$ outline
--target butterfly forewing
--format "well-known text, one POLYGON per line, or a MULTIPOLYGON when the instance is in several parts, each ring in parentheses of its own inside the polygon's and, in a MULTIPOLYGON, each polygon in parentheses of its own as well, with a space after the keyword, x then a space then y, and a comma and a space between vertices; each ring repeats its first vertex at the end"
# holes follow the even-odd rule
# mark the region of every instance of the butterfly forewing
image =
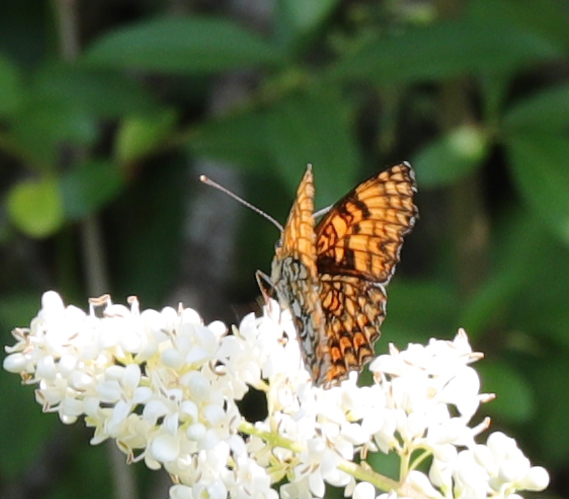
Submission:
POLYGON ((393 273, 395 264, 399 261, 399 255, 404 235, 411 230, 418 212, 413 202, 413 195, 416 190, 413 172, 408 164, 400 164, 380 173, 359 185, 337 203, 316 227, 317 237, 317 265, 320 273, 351 275, 375 282, 387 283, 393 273))
POLYGON ((271 278, 281 305, 290 309, 300 341, 304 360, 315 384, 329 386, 346 377, 349 371, 361 369, 373 356, 373 344, 380 334, 379 327, 384 320, 387 300, 384 286, 389 280, 399 259, 403 236, 411 230, 418 213, 412 199, 416 189, 412 169, 405 163, 393 167, 360 184, 333 206, 315 228, 314 223, 314 191, 312 170, 308 168, 302 180, 273 261, 271 278))
POLYGON ((298 188, 295 201, 291 209, 277 248, 276 249, 276 257, 285 255, 294 254, 304 265, 310 277, 317 279, 315 237, 315 222, 313 217, 314 209, 314 191, 313 174, 311 168, 307 168, 298 188))
POLYGON ((318 289, 319 278, 316 263, 316 255, 314 223, 314 190, 312 170, 309 166, 297 190, 297 194, 275 252, 275 256, 272 263, 271 279, 281 305, 290 310, 300 342, 304 362, 313 379, 318 380, 324 364, 328 364, 327 343, 324 327, 325 321, 318 289))

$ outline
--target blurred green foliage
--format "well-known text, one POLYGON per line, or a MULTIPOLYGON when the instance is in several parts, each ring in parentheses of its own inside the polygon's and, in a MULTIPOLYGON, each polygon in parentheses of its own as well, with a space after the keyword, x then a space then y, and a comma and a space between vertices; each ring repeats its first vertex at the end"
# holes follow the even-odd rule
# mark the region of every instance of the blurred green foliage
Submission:
MULTIPOLYGON (((129 15, 108 3, 76 10, 76 37, 85 47, 73 57, 66 56, 62 5, 74 3, 55 0, 50 4, 30 0, 0 4, 0 179, 4 215, 0 220, 0 247, 3 265, 0 281, 0 317, 6 345, 12 343, 6 331, 27 324, 35 314, 42 291, 52 287, 84 304, 87 293, 75 229, 93 216, 102 218, 113 293, 141 295, 145 305, 162 306, 180 270, 179 244, 183 237, 183 210, 198 186, 183 187, 185 164, 200 159, 217 160, 243 172, 251 185, 262 179, 264 187, 246 195, 283 221, 306 163, 314 163, 318 206, 330 204, 359 180, 392 163, 410 159, 418 175, 420 220, 405 246, 399 272, 390 287, 389 315, 378 350, 384 351, 386 339, 400 345, 433 337, 451 337, 458 327, 466 327, 474 347, 487 355, 481 366, 484 391, 497 392, 498 400, 485 406, 497 424, 516 436, 530 456, 553 471, 559 495, 567 491, 569 455, 569 389, 569 79, 569 5, 555 0, 492 0, 466 2, 346 1, 277 0, 267 33, 260 33, 207 2, 188 2, 186 15, 169 15, 169 2, 118 2, 129 15), (255 73, 257 84, 246 98, 222 114, 207 112, 216 80, 232 71, 255 73)), ((14 389, 16 379, 0 374, 6 409, 1 412, 0 440, 7 451, 0 460, 0 482, 18 480, 52 430, 53 418, 37 418, 25 389, 14 389)), ((241 228, 246 238, 260 243, 244 245, 240 274, 233 277, 236 303, 253 299, 254 268, 268 269, 271 255, 265 241, 276 237, 274 229, 254 221, 241 228)), ((82 497, 102 497, 105 484, 92 486, 104 472, 91 468, 82 497)), ((73 498, 78 490, 63 480, 44 497, 73 498)))

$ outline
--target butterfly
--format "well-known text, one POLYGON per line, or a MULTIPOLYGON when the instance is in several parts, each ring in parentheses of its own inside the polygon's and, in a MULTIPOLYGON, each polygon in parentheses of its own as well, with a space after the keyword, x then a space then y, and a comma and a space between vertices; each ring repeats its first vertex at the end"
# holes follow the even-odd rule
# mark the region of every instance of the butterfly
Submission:
POLYGON ((308 166, 297 190, 296 197, 276 248, 271 270, 270 281, 276 293, 280 306, 290 310, 300 343, 303 360, 315 385, 329 387, 346 378, 350 371, 359 370, 374 356, 373 345, 380 335, 380 327, 386 315, 387 296, 385 287, 391 279, 399 259, 404 237, 413 227, 418 215, 413 199, 417 189, 413 170, 409 164, 404 162, 379 173, 360 184, 342 198, 316 224, 314 213, 314 180, 311 165, 308 166))

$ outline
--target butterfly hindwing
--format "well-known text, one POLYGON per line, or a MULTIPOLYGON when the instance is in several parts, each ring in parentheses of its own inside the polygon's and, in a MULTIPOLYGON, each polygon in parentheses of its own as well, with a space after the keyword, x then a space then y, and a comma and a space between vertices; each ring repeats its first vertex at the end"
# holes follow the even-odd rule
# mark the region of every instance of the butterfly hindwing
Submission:
POLYGON ((333 383, 345 378, 351 370, 360 370, 373 356, 373 345, 380 335, 379 327, 385 316, 387 298, 383 286, 361 280, 352 276, 335 276, 328 274, 322 274, 320 285, 320 296, 326 323, 327 348, 329 353, 329 366, 321 374, 321 381, 325 384, 333 383))

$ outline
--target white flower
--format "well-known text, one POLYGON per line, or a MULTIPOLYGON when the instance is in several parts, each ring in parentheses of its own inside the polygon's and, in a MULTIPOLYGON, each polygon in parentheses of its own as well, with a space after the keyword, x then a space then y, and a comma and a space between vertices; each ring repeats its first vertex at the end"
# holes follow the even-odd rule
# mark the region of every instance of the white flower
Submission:
POLYGON ((371 483, 367 482, 359 482, 355 487, 352 495, 353 499, 375 499, 376 494, 375 493, 375 488, 371 483))
POLYGON ((327 486, 344 487, 344 494, 359 499, 409 497, 452 498, 517 498, 517 490, 543 490, 550 480, 544 468, 532 466, 512 438, 494 432, 483 445, 477 442, 478 435, 489 427, 488 419, 475 426, 470 423, 480 404, 492 398, 480 392, 480 381, 471 364, 482 357, 471 350, 466 334, 461 330, 453 341, 431 340, 427 346, 412 344, 403 352, 390 345, 389 355, 380 356, 369 365, 375 379, 371 387, 357 387, 357 373, 333 388, 314 387, 301 359, 300 349, 290 315, 272 301, 261 318, 249 315, 231 332, 220 321, 205 326, 196 311, 186 309, 140 310, 136 299, 129 299, 129 307, 112 304, 108 296, 92 301, 88 314, 73 306, 65 306, 58 294, 45 293, 40 311, 28 329, 15 329, 16 344, 8 349, 4 369, 21 374, 26 383, 36 385, 36 398, 45 411, 55 411, 66 424, 85 416, 86 425, 94 427, 93 444, 113 437, 130 461, 143 461, 151 469, 165 468, 178 482, 169 490, 171 499, 260 499, 325 497, 327 486), (252 386, 265 393, 268 416, 253 425, 244 419, 237 404, 252 386), (401 474, 397 481, 370 469, 365 460, 370 452, 390 453, 399 457, 401 474), (429 459, 431 463, 428 475, 418 470, 429 459))
POLYGON ((278 494, 275 490, 271 488, 272 483, 264 468, 260 466, 256 461, 246 456, 242 456, 237 459, 235 468, 227 474, 226 481, 230 497, 245 499, 278 499, 278 494))

